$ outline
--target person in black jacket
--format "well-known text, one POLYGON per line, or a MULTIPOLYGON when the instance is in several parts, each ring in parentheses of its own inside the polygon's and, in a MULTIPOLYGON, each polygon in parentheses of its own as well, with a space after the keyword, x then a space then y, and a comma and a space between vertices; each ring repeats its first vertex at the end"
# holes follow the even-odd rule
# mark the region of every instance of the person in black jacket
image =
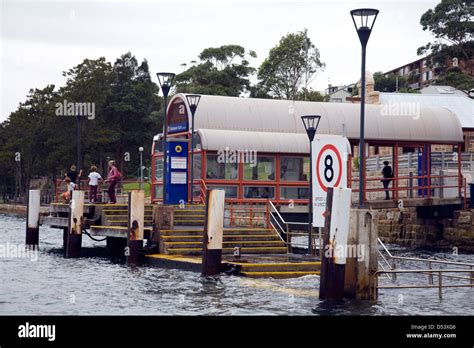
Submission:
POLYGON ((393 174, 391 166, 390 166, 388 161, 384 161, 383 164, 384 164, 384 168, 382 170, 382 174, 384 179, 382 180, 383 186, 385 190, 385 196, 386 194, 385 200, 389 200, 390 198, 388 187, 389 187, 391 179, 393 178, 393 174))

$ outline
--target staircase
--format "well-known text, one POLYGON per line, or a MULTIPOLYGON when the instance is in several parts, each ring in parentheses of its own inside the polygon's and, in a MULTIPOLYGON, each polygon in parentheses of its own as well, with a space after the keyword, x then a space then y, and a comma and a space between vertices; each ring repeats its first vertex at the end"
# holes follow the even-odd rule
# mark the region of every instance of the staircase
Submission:
POLYGON ((320 275, 321 262, 317 261, 310 262, 285 262, 263 263, 247 263, 231 262, 238 267, 239 275, 251 278, 264 278, 268 277, 275 278, 293 278, 308 275, 320 275))
MULTIPOLYGON (((242 254, 285 254, 287 250, 286 246, 274 230, 262 228, 225 228, 223 235, 223 254, 232 254, 235 247, 239 247, 242 254)), ((160 245, 162 253, 166 254, 183 255, 200 255, 202 251, 203 228, 191 228, 189 229, 184 229, 162 230, 160 235, 161 241, 160 245)))
MULTIPOLYGON (((112 205, 108 205, 104 207, 102 216, 103 218, 102 225, 107 226, 121 226, 126 227, 128 219, 128 206, 120 204, 116 204, 112 205)), ((145 227, 151 227, 153 222, 153 207, 150 205, 145 205, 144 219, 144 223, 145 227)))
POLYGON ((195 205, 183 205, 185 206, 178 205, 174 206, 174 226, 204 226, 205 222, 205 206, 201 204, 197 204, 195 205))

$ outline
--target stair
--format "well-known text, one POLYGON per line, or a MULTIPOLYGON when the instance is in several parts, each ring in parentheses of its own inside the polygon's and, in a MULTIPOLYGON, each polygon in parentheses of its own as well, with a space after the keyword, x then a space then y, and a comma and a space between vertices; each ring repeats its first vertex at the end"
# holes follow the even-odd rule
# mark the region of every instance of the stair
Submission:
POLYGON ((174 226, 203 226, 205 222, 205 206, 200 204, 194 204, 192 205, 183 205, 185 206, 178 205, 174 206, 174 226))
MULTIPOLYGON (((286 246, 277 234, 272 229, 256 228, 225 228, 223 236, 223 254, 233 254, 235 246, 241 248, 241 254, 283 254, 287 252, 286 246)), ((180 255, 200 255, 202 252, 203 229, 175 229, 173 230, 164 230, 160 231, 161 245, 161 249, 165 254, 180 255)))
POLYGON ((251 278, 293 278, 308 275, 320 275, 321 262, 311 261, 313 262, 286 262, 264 263, 242 263, 234 262, 233 264, 239 268, 239 275, 251 278))
MULTIPOLYGON (((104 226, 113 226, 111 227, 119 226, 126 227, 128 219, 128 206, 123 204, 116 204, 112 205, 108 205, 103 208, 102 215, 103 219, 102 224, 104 226)), ((145 205, 144 220, 145 227, 151 227, 153 222, 153 207, 150 205, 145 205)))

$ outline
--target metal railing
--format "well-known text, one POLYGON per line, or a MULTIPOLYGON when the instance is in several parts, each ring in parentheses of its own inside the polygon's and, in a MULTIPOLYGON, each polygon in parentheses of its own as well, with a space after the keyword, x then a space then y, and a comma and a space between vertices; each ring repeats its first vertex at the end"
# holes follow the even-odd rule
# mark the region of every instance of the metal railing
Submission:
MULTIPOLYGON (((272 201, 268 200, 269 212, 268 216, 269 220, 269 224, 278 234, 283 242, 286 244, 288 253, 292 253, 294 247, 304 248, 308 248, 308 240, 307 242, 308 233, 299 231, 292 231, 291 225, 306 226, 303 228, 307 230, 308 222, 290 222, 285 220, 281 215, 277 208, 272 201), (292 237, 306 237, 303 242, 295 241, 292 237)), ((322 231, 320 228, 317 234, 313 234, 313 244, 314 249, 311 254, 315 254, 316 250, 319 250, 319 254, 321 257, 322 239, 322 231)))
POLYGON ((474 264, 462 262, 420 258, 399 256, 392 255, 383 242, 378 238, 378 244, 383 248, 378 250, 379 257, 378 264, 380 268, 375 274, 374 290, 376 294, 378 289, 392 289, 415 288, 439 288, 439 297, 442 298, 442 288, 474 287, 474 264), (378 285, 378 276, 383 273, 386 277, 395 282, 397 278, 397 274, 426 274, 428 277, 428 285, 421 284, 399 285, 378 285), (427 263, 428 268, 416 269, 397 269, 397 261, 408 261, 418 263, 427 263), (468 284, 443 284, 443 277, 446 279, 452 279, 468 281, 468 284), (432 264, 441 265, 446 265, 452 267, 458 266, 463 267, 468 267, 467 269, 453 268, 442 268, 434 269, 432 264), (468 273, 469 277, 450 274, 448 273, 468 273), (438 276, 438 284, 434 285, 434 277, 438 276))

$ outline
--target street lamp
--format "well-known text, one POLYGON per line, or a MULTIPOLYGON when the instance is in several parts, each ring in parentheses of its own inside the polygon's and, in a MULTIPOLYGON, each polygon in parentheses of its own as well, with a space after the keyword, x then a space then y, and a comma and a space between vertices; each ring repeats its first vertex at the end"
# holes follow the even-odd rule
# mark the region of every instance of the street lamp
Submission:
POLYGON ((312 151, 312 143, 314 139, 321 117, 322 116, 316 115, 308 115, 304 116, 301 116, 304 126, 310 142, 310 171, 308 207, 308 253, 312 254, 313 247, 312 238, 312 219, 313 205, 312 196, 313 174, 312 151))
POLYGON ((365 141, 364 137, 365 123, 365 82, 366 48, 370 35, 379 11, 376 9, 363 8, 361 9, 357 9, 350 11, 356 31, 357 31, 362 47, 361 81, 361 86, 360 128, 359 155, 359 207, 364 207, 364 182, 365 156, 365 141))
POLYGON ((174 79, 176 74, 172 73, 160 72, 162 73, 157 73, 158 80, 164 97, 164 111, 163 134, 163 204, 165 204, 166 198, 166 188, 167 166, 167 127, 168 129, 167 120, 167 100, 169 92, 173 84, 174 79))
POLYGON ((192 117, 191 138, 191 188, 190 203, 192 203, 194 198, 193 193, 194 193, 193 189, 194 179, 194 119, 196 110, 200 101, 201 97, 200 95, 192 94, 187 94, 186 98, 188 102, 192 117))
POLYGON ((143 147, 139 147, 140 157, 140 190, 144 189, 143 188, 143 161, 142 156, 144 149, 143 147))

